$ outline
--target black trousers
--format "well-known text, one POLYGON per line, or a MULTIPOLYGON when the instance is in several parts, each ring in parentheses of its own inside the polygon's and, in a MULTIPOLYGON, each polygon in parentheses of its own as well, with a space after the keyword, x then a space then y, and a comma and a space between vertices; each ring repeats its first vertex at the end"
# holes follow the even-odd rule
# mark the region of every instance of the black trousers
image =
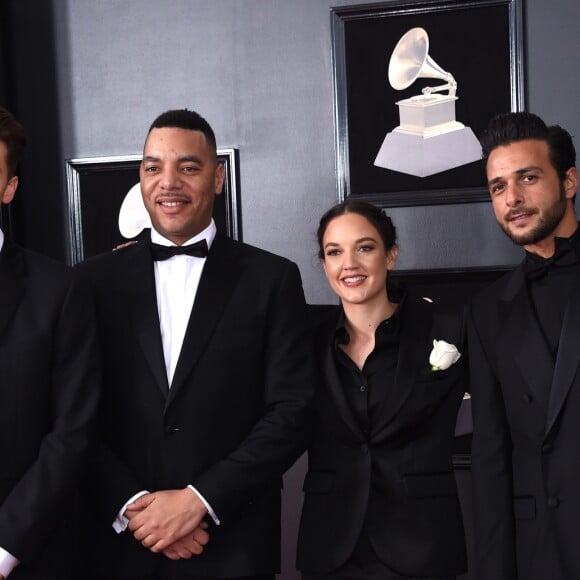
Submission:
POLYGON ((327 574, 319 574, 302 572, 302 580, 456 580, 455 576, 436 577, 432 576, 423 577, 405 576, 399 574, 385 565, 378 557, 370 542, 365 528, 361 534, 353 553, 345 563, 337 569, 327 574))

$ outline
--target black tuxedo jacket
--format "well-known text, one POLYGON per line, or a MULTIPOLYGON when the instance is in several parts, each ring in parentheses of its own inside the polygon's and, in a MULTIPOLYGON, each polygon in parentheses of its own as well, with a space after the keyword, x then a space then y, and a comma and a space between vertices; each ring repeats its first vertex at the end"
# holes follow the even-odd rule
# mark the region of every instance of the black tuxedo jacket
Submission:
POLYGON ((580 377, 578 373, 580 358, 580 276, 576 279, 565 313, 556 362, 545 342, 533 310, 521 265, 478 295, 472 303, 469 340, 474 421, 473 457, 476 545, 480 578, 533 580, 548 577, 552 580, 568 580, 580 577, 580 552, 577 547, 580 534, 580 454, 577 450, 580 437, 580 377))
POLYGON ((73 539, 71 515, 74 511, 76 491, 96 416, 99 382, 94 309, 86 288, 81 286, 73 271, 58 263, 24 250, 5 239, 0 255, 0 545, 22 562, 11 575, 11 579, 77 578, 72 569, 73 539))
POLYGON ((315 380, 311 340, 299 272, 292 262, 217 234, 204 267, 192 312, 183 312, 189 322, 171 388, 167 384, 155 293, 153 264, 146 241, 88 261, 82 267, 95 290, 104 370, 104 391, 99 430, 102 445, 96 455, 90 485, 92 514, 95 524, 88 544, 92 550, 87 559, 92 568, 121 576, 152 574, 155 569, 164 576, 239 576, 274 572, 279 568, 281 475, 305 449, 306 429, 315 380), (192 483, 210 504, 222 522, 210 529, 211 541, 201 556, 176 563, 146 550, 127 532, 117 535, 110 525, 119 509, 135 492, 182 488, 192 483))
POLYGON ((465 356, 445 371, 432 371, 428 360, 435 338, 456 344, 462 351, 463 313, 435 314, 433 304, 408 297, 403 306, 400 343, 395 384, 385 403, 381 416, 368 437, 364 434, 346 400, 334 361, 332 352, 339 307, 329 313, 322 322, 316 335, 318 358, 323 376, 323 384, 316 394, 316 425, 313 439, 308 451, 308 471, 304 484, 305 497, 300 527, 297 564, 302 571, 326 573, 336 569, 349 558, 365 525, 378 557, 392 569, 406 576, 447 576, 462 572, 466 566, 464 534, 452 465, 452 446, 457 412, 466 387, 465 356))

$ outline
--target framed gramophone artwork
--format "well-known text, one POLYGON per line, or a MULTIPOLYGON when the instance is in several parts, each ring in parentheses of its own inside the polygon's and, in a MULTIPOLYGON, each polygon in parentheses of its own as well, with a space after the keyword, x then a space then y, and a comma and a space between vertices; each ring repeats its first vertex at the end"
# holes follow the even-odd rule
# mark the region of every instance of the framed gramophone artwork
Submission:
MULTIPOLYGON (((141 201, 139 178, 140 155, 98 157, 71 159, 66 161, 68 230, 68 242, 69 263, 73 265, 99 253, 110 251, 115 247, 137 236, 144 227, 149 227, 148 216, 141 201)), ((239 183, 239 150, 222 148, 217 151, 218 161, 224 165, 225 177, 222 193, 215 198, 213 216, 218 230, 235 239, 241 239, 239 183)))
POLYGON ((334 71, 335 127, 338 190, 340 201, 352 196, 385 207, 393 207, 488 201, 478 138, 493 115, 523 109, 522 0, 407 0, 332 8, 331 15, 334 71))

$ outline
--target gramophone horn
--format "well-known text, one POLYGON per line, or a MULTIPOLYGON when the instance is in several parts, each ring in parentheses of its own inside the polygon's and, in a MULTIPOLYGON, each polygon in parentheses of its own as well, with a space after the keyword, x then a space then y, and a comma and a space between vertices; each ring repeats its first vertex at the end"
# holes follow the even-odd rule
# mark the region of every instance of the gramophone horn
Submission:
POLYGON ((437 78, 449 81, 451 75, 439 66, 429 55, 429 40, 427 32, 423 28, 417 27, 410 30, 401 37, 392 53, 389 63, 388 72, 388 78, 392 87, 397 90, 403 90, 410 86, 417 78, 437 78))
POLYGON ((145 228, 151 227, 151 221, 142 199, 140 183, 136 183, 127 193, 121 205, 118 217, 118 225, 121 235, 127 239, 131 239, 135 237, 145 228))

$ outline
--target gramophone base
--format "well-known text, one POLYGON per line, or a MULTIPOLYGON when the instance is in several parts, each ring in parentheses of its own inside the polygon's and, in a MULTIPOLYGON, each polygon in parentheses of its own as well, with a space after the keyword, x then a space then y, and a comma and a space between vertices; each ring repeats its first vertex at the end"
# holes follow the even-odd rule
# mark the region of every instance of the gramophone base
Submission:
POLYGON ((420 177, 425 177, 475 161, 480 160, 482 156, 480 144, 470 128, 464 126, 450 132, 427 137, 394 131, 387 134, 374 162, 376 166, 420 177))
POLYGON ((452 96, 435 94, 419 95, 398 102, 400 125, 398 129, 403 130, 403 132, 421 134, 435 132, 443 127, 443 131, 447 125, 463 126, 462 124, 455 121, 455 104, 458 99, 456 96, 452 96))

